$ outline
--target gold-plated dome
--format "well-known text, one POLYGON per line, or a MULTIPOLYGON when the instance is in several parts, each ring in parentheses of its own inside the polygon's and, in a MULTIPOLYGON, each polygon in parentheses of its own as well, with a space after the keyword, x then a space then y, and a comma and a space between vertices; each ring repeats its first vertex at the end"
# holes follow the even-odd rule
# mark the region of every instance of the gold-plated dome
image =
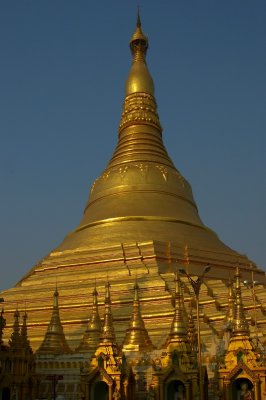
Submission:
MULTIPOLYGON (((37 268, 41 270, 59 263, 74 263, 80 252, 89 252, 101 247, 112 253, 113 246, 120 248, 122 253, 124 244, 135 243, 137 253, 143 243, 162 243, 165 249, 166 257, 183 259, 183 249, 187 246, 190 250, 189 259, 197 265, 215 264, 223 266, 227 265, 232 269, 236 263, 249 267, 249 260, 231 249, 221 242, 215 233, 201 222, 190 185, 173 164, 163 144, 161 127, 151 78, 146 65, 145 56, 148 45, 147 37, 143 34, 139 17, 136 29, 129 44, 133 55, 133 63, 130 70, 119 129, 119 134, 117 146, 105 170, 92 186, 84 214, 79 226, 65 238, 61 245, 51 253, 37 268)), ((163 269, 169 268, 169 261, 163 269)), ((102 257, 109 259, 110 254, 102 257)), ((216 270, 212 267, 212 274, 216 270)), ((195 274, 201 271, 196 269, 195 274)))
MULTIPOLYGON (((143 287, 143 318, 153 344, 158 347, 165 343, 173 315, 165 283, 172 282, 173 273, 179 263, 186 266, 188 273, 200 276, 207 263, 213 266, 207 279, 213 279, 217 282, 228 278, 236 264, 240 265, 242 275, 246 278, 252 269, 258 281, 265 282, 265 273, 250 263, 246 256, 239 254, 220 241, 217 235, 201 221, 190 185, 173 164, 163 144, 162 129, 159 118, 152 80, 147 67, 145 58, 148 45, 147 37, 143 33, 139 20, 130 44, 133 55, 133 62, 130 70, 118 133, 118 144, 106 168, 92 186, 82 219, 78 227, 65 238, 61 244, 30 270, 15 287, 1 294, 5 299, 5 307, 9 332, 12 327, 10 320, 19 301, 24 304, 26 297, 29 316, 28 330, 33 348, 39 348, 47 327, 47 297, 52 295, 55 281, 59 282, 63 292, 60 314, 67 333, 68 343, 76 349, 83 333, 82 327, 87 317, 86 312, 88 304, 87 294, 89 288, 93 289, 95 277, 99 283, 100 305, 105 303, 104 329, 97 347, 98 356, 107 343, 113 353, 117 351, 116 339, 118 344, 122 343, 127 329, 131 311, 127 296, 128 290, 132 286, 136 273, 143 287), (109 284, 103 292, 107 274, 112 285, 112 312, 111 307, 109 284)), ((58 306, 55 306, 54 315, 48 330, 61 332, 58 306)), ((172 335, 181 334, 182 328, 176 314, 172 335)), ((183 148, 177 148, 175 152, 181 152, 183 148)), ((221 286, 215 296, 223 290, 221 286)), ((219 319, 224 321, 224 315, 219 319)))

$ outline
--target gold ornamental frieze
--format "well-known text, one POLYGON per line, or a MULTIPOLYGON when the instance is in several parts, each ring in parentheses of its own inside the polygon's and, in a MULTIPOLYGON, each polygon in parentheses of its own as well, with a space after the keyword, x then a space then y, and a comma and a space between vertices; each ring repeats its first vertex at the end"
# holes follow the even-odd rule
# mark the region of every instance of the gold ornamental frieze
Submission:
POLYGON ((124 128, 129 125, 132 125, 132 123, 141 123, 150 124, 161 130, 161 126, 160 124, 159 117, 156 110, 157 106, 154 97, 146 93, 133 93, 126 97, 124 103, 121 119, 119 126, 120 134, 124 128))

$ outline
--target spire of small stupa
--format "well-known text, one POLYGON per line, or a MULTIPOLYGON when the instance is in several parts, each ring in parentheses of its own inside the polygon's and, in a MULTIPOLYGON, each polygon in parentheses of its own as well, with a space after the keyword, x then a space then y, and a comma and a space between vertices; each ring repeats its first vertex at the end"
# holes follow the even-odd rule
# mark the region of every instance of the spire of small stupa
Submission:
POLYGON ((91 359, 90 366, 93 370, 97 366, 105 364, 105 369, 113 369, 118 368, 119 361, 118 360, 119 350, 118 346, 116 342, 116 338, 113 323, 113 319, 111 307, 110 284, 107 280, 105 287, 105 305, 104 322, 99 342, 96 349, 95 353, 91 359))
POLYGON ((0 315, 0 347, 3 343, 3 332, 6 325, 6 319, 4 317, 4 310, 3 307, 0 315))
POLYGON ((101 320, 99 315, 98 306, 98 294, 97 290, 95 285, 95 287, 92 293, 93 299, 92 313, 90 319, 89 319, 87 328, 84 334, 80 344, 76 350, 76 351, 81 352, 90 352, 95 351, 96 348, 99 342, 101 334, 101 320))
POLYGON ((53 298, 53 308, 52 312, 51 319, 46 332, 45 337, 40 347, 37 351, 40 354, 53 354, 70 353, 71 351, 68 345, 64 334, 63 327, 61 323, 59 308, 59 304, 58 300, 59 294, 56 286, 53 298))
POLYGON ((172 322, 170 331, 167 342, 168 342, 168 351, 172 351, 173 349, 182 348, 182 347, 186 349, 188 344, 186 324, 186 318, 187 318, 184 306, 184 302, 182 292, 181 286, 181 282, 177 272, 175 274, 175 282, 174 305, 175 309, 174 316, 172 322))
POLYGON ((115 333, 113 323, 113 318, 111 308, 110 284, 107 280, 105 287, 105 307, 104 322, 102 330, 101 338, 101 342, 114 343, 116 342, 115 333))
POLYGON ((235 295, 233 285, 233 283, 231 279, 229 279, 228 288, 228 306, 225 318, 225 330, 228 331, 232 331, 233 327, 234 318, 235 302, 235 295))
POLYGON ((232 324, 232 334, 229 341, 228 346, 225 353, 224 360, 225 364, 227 368, 232 370, 237 364, 241 362, 249 366, 249 368, 256 367, 258 366, 258 355, 251 340, 248 322, 246 318, 244 308, 241 291, 241 284, 240 279, 241 277, 239 268, 237 266, 235 276, 235 291, 234 312, 232 324))
POLYGON ((24 349, 31 350, 30 343, 28 339, 27 326, 27 315, 26 310, 23 316, 23 320, 21 330, 21 340, 22 346, 24 349))
POLYGON ((196 351, 197 347, 197 333, 194 320, 193 311, 191 302, 190 302, 188 314, 187 333, 188 342, 190 345, 192 351, 196 351))
POLYGON ((123 349, 128 351, 132 350, 137 351, 148 351, 153 349, 154 347, 149 336, 144 323, 141 313, 140 303, 139 296, 139 286, 137 282, 135 282, 134 289, 134 293, 133 310, 130 322, 129 328, 127 329, 123 345, 123 349))
POLYGON ((19 321, 20 315, 18 309, 15 310, 14 316, 13 331, 10 338, 9 343, 11 348, 16 348, 20 349, 21 347, 21 341, 20 326, 19 321))
POLYGON ((239 267, 236 268, 235 279, 235 306, 234 310, 233 329, 233 336, 249 336, 249 326, 245 316, 244 308, 242 298, 241 289, 240 278, 240 274, 239 267))

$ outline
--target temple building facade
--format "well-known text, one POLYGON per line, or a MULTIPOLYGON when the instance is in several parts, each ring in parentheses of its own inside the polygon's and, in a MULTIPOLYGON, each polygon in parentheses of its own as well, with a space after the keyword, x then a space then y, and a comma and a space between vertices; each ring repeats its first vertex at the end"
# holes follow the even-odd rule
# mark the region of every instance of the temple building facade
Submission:
POLYGON ((225 245, 213 231, 205 225, 200 218, 190 185, 173 164, 163 144, 162 131, 155 98, 153 81, 146 62, 148 40, 142 29, 139 15, 136 28, 130 42, 132 63, 125 86, 125 95, 119 127, 117 146, 103 173, 93 183, 81 222, 61 243, 37 264, 12 288, 1 293, 4 309, 1 320, 0 389, 0 400, 68 399, 105 400, 171 400, 209 399, 242 400, 266 400, 266 310, 265 273, 248 258, 225 245), (19 325, 19 311, 26 308, 23 323, 19 325))

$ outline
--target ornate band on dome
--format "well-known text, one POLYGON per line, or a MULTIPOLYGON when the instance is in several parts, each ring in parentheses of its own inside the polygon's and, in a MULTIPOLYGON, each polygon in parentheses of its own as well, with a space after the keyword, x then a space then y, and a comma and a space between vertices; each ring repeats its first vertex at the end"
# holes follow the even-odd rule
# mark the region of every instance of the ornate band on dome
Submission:
POLYGON ((124 101, 121 119, 120 121, 119 130, 120 132, 126 127, 133 124, 139 124, 141 123, 150 124, 162 131, 162 130, 157 112, 157 105, 155 100, 153 96, 147 93, 139 93, 133 93, 127 96, 124 101))

